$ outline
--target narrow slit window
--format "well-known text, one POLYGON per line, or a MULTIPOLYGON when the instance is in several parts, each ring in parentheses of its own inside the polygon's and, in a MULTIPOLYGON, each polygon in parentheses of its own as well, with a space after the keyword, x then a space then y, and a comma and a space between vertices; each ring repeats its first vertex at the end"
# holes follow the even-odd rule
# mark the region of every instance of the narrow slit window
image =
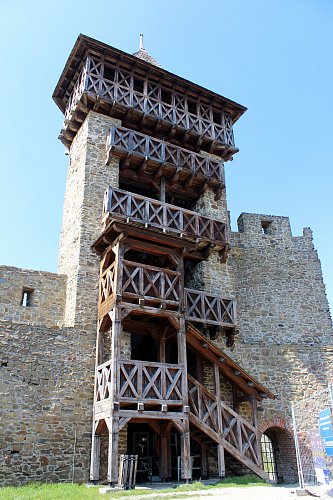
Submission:
POLYGON ((30 307, 32 304, 33 290, 31 289, 23 289, 22 294, 21 305, 24 307, 30 307))

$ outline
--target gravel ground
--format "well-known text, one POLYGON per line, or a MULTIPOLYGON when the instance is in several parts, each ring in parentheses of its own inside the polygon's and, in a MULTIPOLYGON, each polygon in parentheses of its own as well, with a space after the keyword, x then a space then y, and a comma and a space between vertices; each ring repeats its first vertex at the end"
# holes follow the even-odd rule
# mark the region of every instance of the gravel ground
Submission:
POLYGON ((118 498, 117 500, 125 499, 138 500, 180 500, 184 499, 192 500, 201 498, 208 500, 211 498, 224 500, 290 500, 299 498, 312 499, 316 498, 323 499, 330 499, 325 494, 321 494, 323 490, 316 488, 310 488, 310 494, 301 497, 297 495, 298 486, 294 485, 287 485, 283 486, 258 486, 237 488, 237 487, 220 488, 205 490, 171 493, 163 493, 163 490, 156 491, 156 494, 144 495, 136 495, 118 498))

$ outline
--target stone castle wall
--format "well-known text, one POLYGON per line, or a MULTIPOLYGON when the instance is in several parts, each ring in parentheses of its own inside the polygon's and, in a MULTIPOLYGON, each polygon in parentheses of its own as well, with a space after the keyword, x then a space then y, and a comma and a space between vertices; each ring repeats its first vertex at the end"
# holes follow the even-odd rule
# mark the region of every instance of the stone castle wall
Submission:
POLYGON ((84 481, 88 479, 91 439, 94 369, 95 360, 94 349, 95 333, 79 329, 36 326, 19 323, 0 322, 0 388, 1 400, 0 423, 1 432, 0 451, 0 486, 35 481, 84 481))
POLYGON ((9 266, 0 266, 0 320, 10 321, 22 323, 28 323, 34 325, 43 324, 51 326, 61 326, 63 322, 66 293, 66 276, 48 272, 27 270, 9 266), (30 300, 29 304, 26 308, 22 303, 24 291, 28 291, 30 300))

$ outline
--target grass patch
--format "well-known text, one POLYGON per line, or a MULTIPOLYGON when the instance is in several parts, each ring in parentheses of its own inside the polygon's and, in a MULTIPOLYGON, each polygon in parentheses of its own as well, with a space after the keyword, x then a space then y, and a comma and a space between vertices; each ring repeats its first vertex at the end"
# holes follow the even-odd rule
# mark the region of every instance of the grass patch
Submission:
POLYGON ((0 500, 61 500, 81 500, 103 499, 103 496, 99 492, 99 487, 94 487, 88 488, 84 485, 68 483, 42 484, 38 483, 32 483, 27 485, 19 487, 6 487, 0 488, 0 500))
MULTIPOLYGON (((84 485, 73 484, 69 483, 44 484, 34 483, 19 487, 8 487, 0 488, 0 500, 86 500, 129 497, 147 495, 153 500, 161 493, 165 494, 169 493, 173 495, 176 493, 179 500, 178 496, 185 492, 208 490, 216 488, 238 487, 267 486, 267 483, 255 476, 249 475, 246 476, 232 477, 210 484, 204 484, 201 482, 195 482, 158 490, 142 490, 138 489, 126 491, 116 491, 106 495, 100 495, 98 486, 88 488, 84 485)), ((171 497, 161 497, 166 500, 171 497)))

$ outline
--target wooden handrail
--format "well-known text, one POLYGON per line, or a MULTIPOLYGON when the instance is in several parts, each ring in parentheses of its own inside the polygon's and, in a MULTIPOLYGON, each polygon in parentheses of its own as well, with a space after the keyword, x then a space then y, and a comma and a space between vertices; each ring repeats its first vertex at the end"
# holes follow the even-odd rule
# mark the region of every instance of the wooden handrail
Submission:
POLYGON ((116 188, 110 187, 105 192, 103 207, 103 215, 110 214, 112 218, 126 219, 127 222, 133 221, 137 222, 166 231, 177 234, 181 237, 189 237, 193 240, 202 239, 213 243, 217 245, 224 246, 228 243, 229 237, 227 227, 225 223, 219 220, 204 216, 196 212, 192 211, 153 199, 116 188))
POLYGON ((114 75, 113 80, 104 77, 104 60, 88 57, 69 98, 65 112, 65 121, 70 119, 71 112, 75 110, 78 101, 84 92, 108 101, 115 102, 128 108, 132 108, 141 113, 148 114, 155 118, 172 124, 183 129, 188 130, 197 135, 202 135, 211 140, 219 142, 235 151, 232 119, 230 115, 218 108, 214 110, 212 105, 198 97, 190 102, 189 96, 176 90, 164 88, 163 83, 150 80, 149 76, 141 77, 135 76, 134 71, 129 71, 118 66, 113 66, 114 75), (135 78, 140 78, 143 88, 141 92, 133 87, 135 78), (169 95, 169 102, 163 101, 163 92, 169 95), (216 115, 220 117, 217 122, 216 115), (194 106, 195 110, 190 108, 194 106))
POLYGON ((111 129, 107 137, 106 150, 107 148, 107 157, 106 161, 109 165, 113 154, 121 156, 128 156, 128 154, 141 157, 148 161, 163 165, 168 164, 175 167, 190 171, 192 174, 203 178, 209 182, 215 181, 219 185, 225 182, 224 175, 223 162, 191 151, 133 130, 128 129, 114 125, 111 129))

